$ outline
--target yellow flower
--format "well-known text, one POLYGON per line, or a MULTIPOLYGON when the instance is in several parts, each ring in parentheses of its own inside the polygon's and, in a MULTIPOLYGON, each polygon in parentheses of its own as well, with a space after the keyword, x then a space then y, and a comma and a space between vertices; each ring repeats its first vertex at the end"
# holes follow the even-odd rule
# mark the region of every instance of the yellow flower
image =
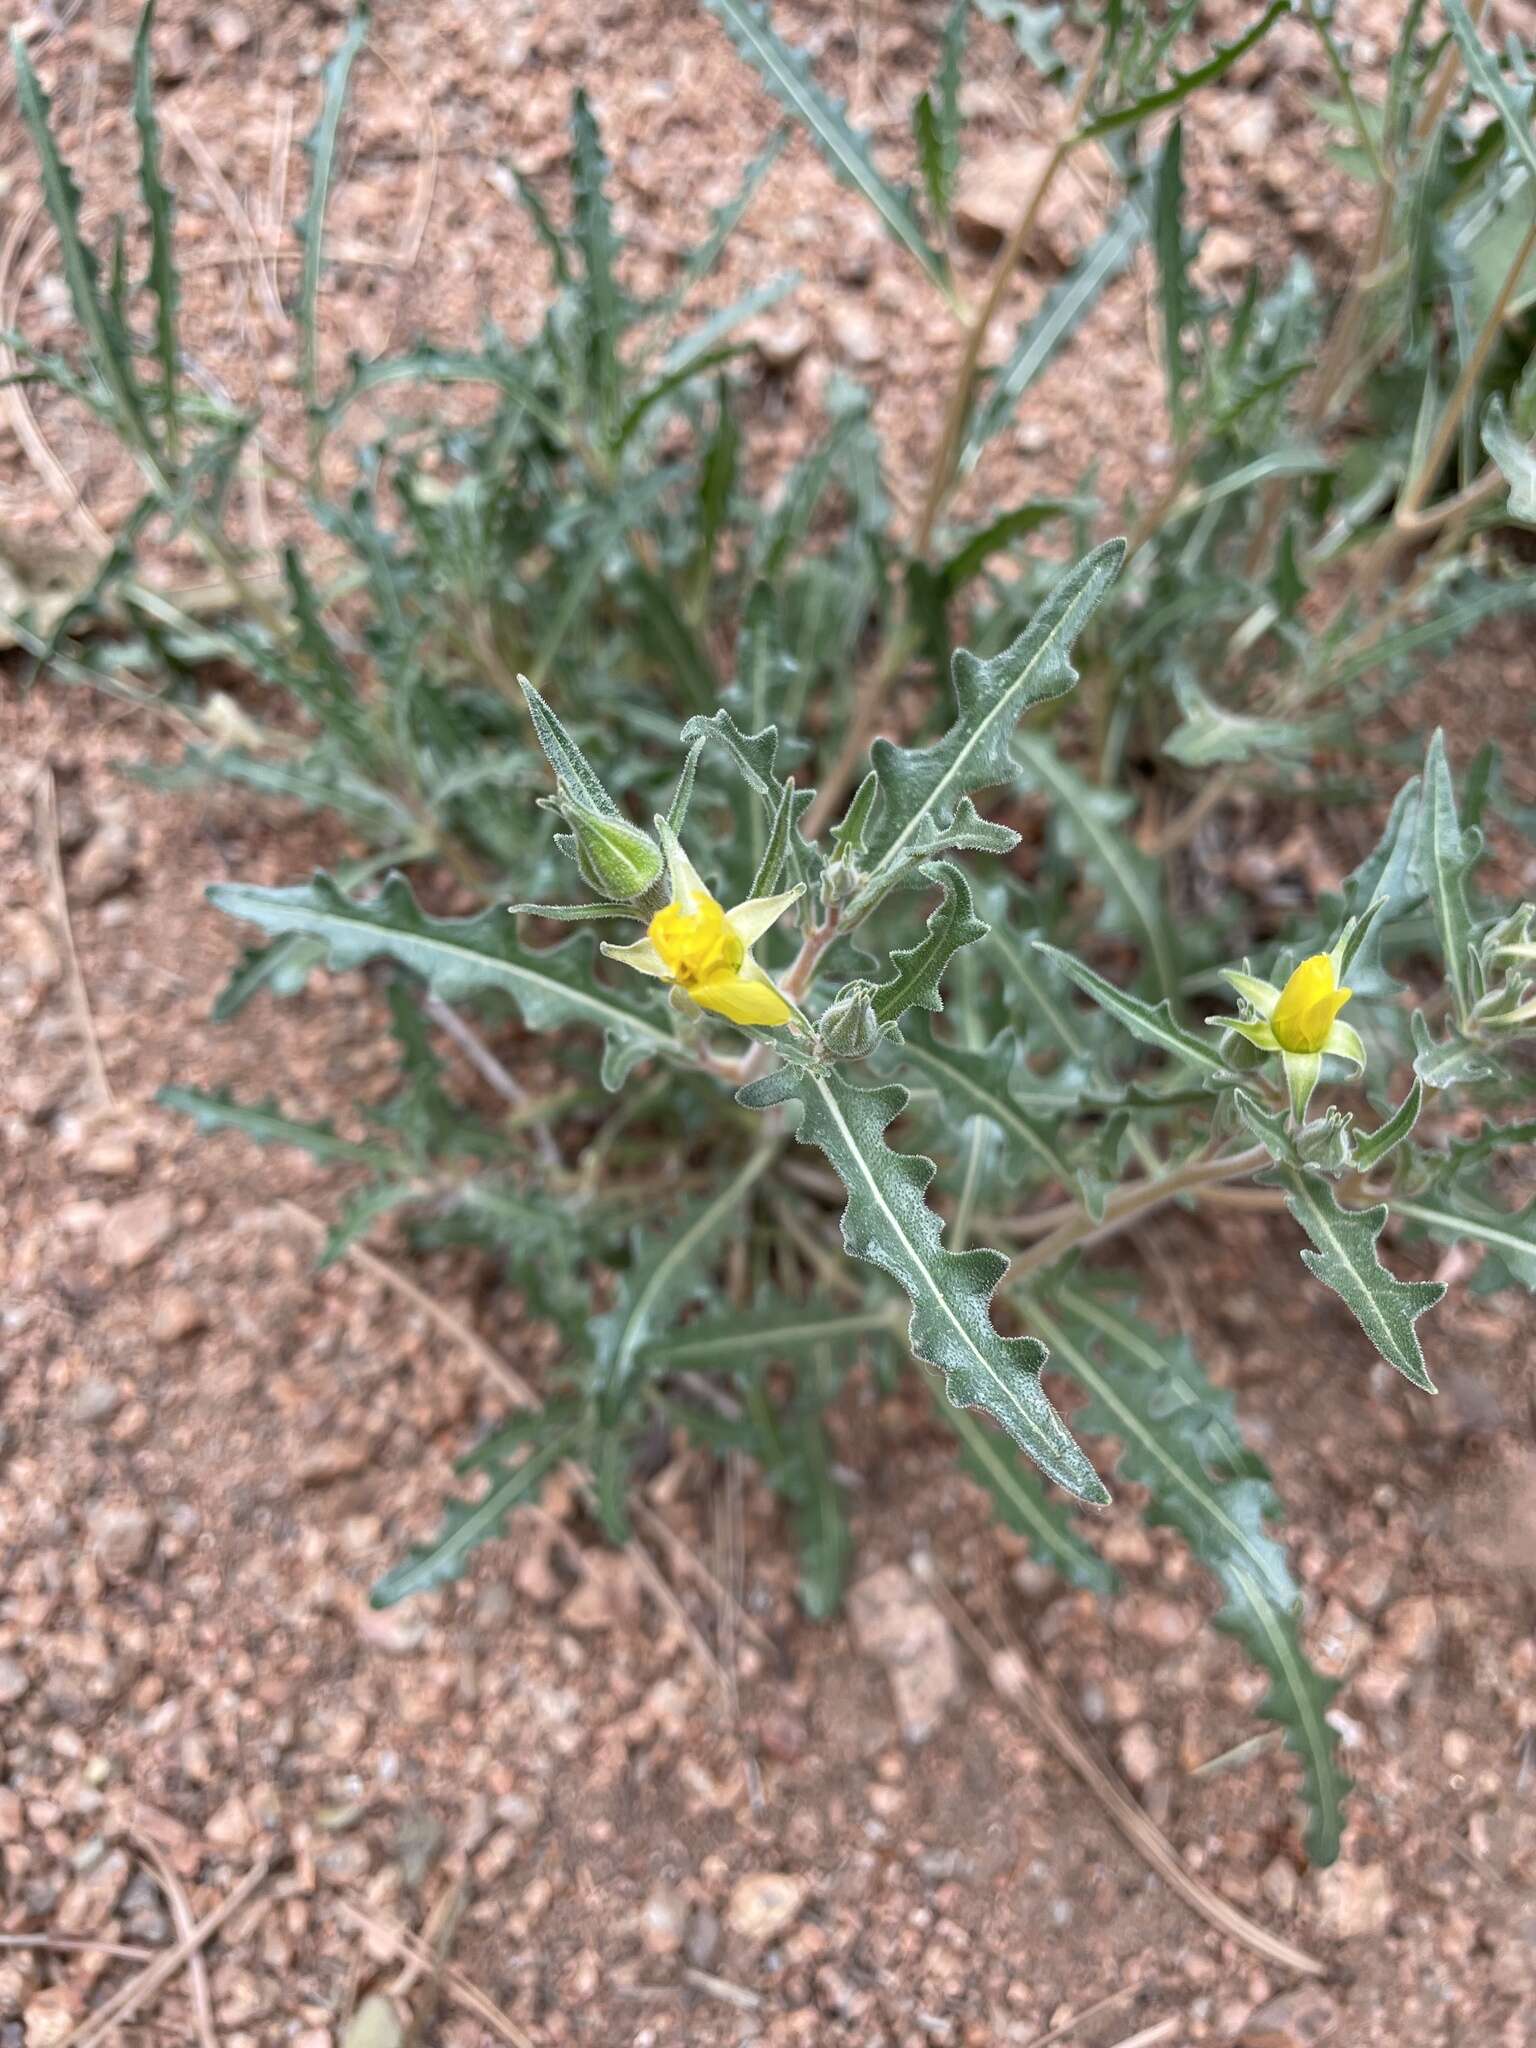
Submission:
POLYGON ((803 893, 803 884, 777 895, 751 899, 727 911, 710 895, 665 820, 657 819, 657 829, 669 863, 672 901, 653 916, 644 938, 629 945, 602 945, 604 955, 682 989, 695 1003, 737 1025, 769 1028, 786 1024, 799 1013, 752 958, 752 946, 803 893))
POLYGON ((1302 1121, 1319 1076, 1324 1054, 1344 1059, 1363 1072, 1366 1052, 1357 1032, 1339 1020, 1339 1013, 1352 997, 1352 990, 1339 985, 1336 953, 1310 955, 1293 970, 1282 990, 1266 980, 1230 970, 1222 974, 1255 1014, 1252 1018, 1219 1017, 1207 1020, 1238 1033, 1260 1050, 1282 1054, 1294 1116, 1302 1121))
POLYGON ((1337 1014, 1351 1000, 1352 991, 1337 985, 1333 959, 1326 953, 1307 957, 1290 975, 1269 1019, 1273 1033, 1283 1051, 1307 1054, 1324 1052, 1337 1014))

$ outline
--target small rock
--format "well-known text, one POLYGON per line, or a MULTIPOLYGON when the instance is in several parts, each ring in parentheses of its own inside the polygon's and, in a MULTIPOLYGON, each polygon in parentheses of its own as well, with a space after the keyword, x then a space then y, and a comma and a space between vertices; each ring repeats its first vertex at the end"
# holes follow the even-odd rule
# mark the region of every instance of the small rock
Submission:
POLYGON ((98 1233, 98 1250, 109 1265, 122 1270, 130 1270, 141 1265, 169 1242, 176 1229, 176 1211, 170 1194, 163 1190, 152 1190, 117 1204, 108 1211, 98 1233))
POLYGON ((149 1511, 138 1501, 108 1501, 92 1512, 88 1525, 90 1542, 105 1575, 109 1580, 122 1580, 134 1575, 147 1563, 154 1543, 155 1523, 149 1511))
POLYGON ((689 1914, 688 1903, 678 1888, 662 1880, 652 1887, 643 1904, 640 1916, 641 1941, 650 1953, 660 1956, 674 1954, 682 1947, 688 1927, 689 1914))
POLYGON ((1161 1766, 1161 1756, 1153 1731, 1144 1721, 1132 1725, 1125 1730, 1118 1744, 1122 1769, 1131 1783, 1138 1787, 1145 1787, 1156 1775, 1161 1766))
POLYGON ((948 1622, 903 1565, 891 1564, 867 1576, 851 1589, 847 1600, 850 1619, 859 1648, 885 1665, 903 1737, 909 1744, 920 1744, 934 1732, 949 1704, 960 1695, 961 1675, 958 1654, 948 1622))
POLYGON ((133 1178, 139 1171, 139 1148, 131 1136, 120 1131, 106 1130, 94 1136, 80 1153, 80 1164, 84 1171, 117 1178, 133 1178))
POLYGON ((24 2037, 27 2048, 58 2048, 75 2029, 80 2016, 76 1994, 64 1986, 51 1986, 40 1991, 27 2003, 24 2019, 24 2037))
POLYGON ((202 1301, 188 1288, 173 1286, 159 1290, 152 1305, 150 1317, 150 1334, 156 1343, 167 1345, 177 1343, 206 1327, 207 1317, 202 1301))
POLYGON ((300 1484, 307 1486, 325 1485, 345 1477, 355 1476, 367 1468, 370 1456, 367 1444, 358 1439, 335 1439, 316 1446, 299 1456, 294 1465, 294 1476, 300 1484))
POLYGON ((61 956, 50 925, 40 913, 21 907, 6 916, 4 956, 19 969, 25 982, 36 989, 51 986, 59 980, 62 970, 61 956))
POLYGON ((832 322, 833 339, 838 350, 850 362, 861 367, 870 367, 881 361, 885 351, 878 327, 868 314, 855 308, 845 308, 834 314, 832 322))
POLYGON ((248 1848, 255 1838, 256 1828, 245 1802, 238 1794, 233 1794, 217 1809, 203 1829, 204 1838, 218 1848, 239 1851, 248 1848))
POLYGON ((1266 2002, 1250 2014, 1239 2036, 1237 2048, 1316 2048, 1334 2035, 1342 2015, 1333 1997, 1316 1985, 1306 1985, 1266 2002))
POLYGON ((16 1660, 7 1656, 0 1656, 0 1707, 7 1707, 15 1704, 28 1692, 31 1681, 25 1668, 16 1660))
POLYGON ((1399 1600, 1387 1609, 1383 1617, 1383 1623, 1388 1640, 1398 1657, 1413 1665, 1426 1663, 1432 1658, 1438 1646, 1440 1631, 1436 1605, 1432 1597, 1421 1595, 1399 1600))
POLYGON ((221 54, 232 55, 251 41, 254 31, 251 20, 240 7, 231 4, 216 7, 207 19, 207 29, 210 39, 221 54))
POLYGON ((1167 1599, 1137 1597, 1123 1602, 1123 1624, 1128 1630, 1158 1649, 1172 1649, 1184 1645, 1196 1635, 1200 1626, 1200 1614, 1197 1608, 1167 1599))
POLYGON ((754 334, 753 343, 758 355, 769 369, 781 373, 791 370, 808 352, 814 339, 814 330, 804 316, 790 315, 784 319, 765 325, 754 334))
MULTIPOLYGON (((973 156, 963 167, 953 209, 954 226, 961 238, 986 251, 996 251, 1013 232, 1023 215, 1051 151, 1043 144, 973 156)), ((1054 179, 1037 217, 1032 241, 1023 252, 1026 261, 1043 257, 1060 269, 1071 263, 1080 246, 1082 206, 1064 178, 1054 179)))
POLYGON ((93 1378, 82 1383, 75 1393, 70 1404, 71 1415, 76 1422, 87 1426, 106 1423, 116 1415, 122 1403, 122 1396, 118 1388, 109 1381, 93 1378))
POLYGON ((113 819, 100 824, 80 853, 75 863, 72 881, 73 892, 84 904, 94 906, 125 887, 133 876, 135 848, 133 833, 126 823, 113 819))
POLYGON ((802 1881, 791 1874, 779 1872, 755 1872, 742 1877, 732 1889, 726 1913, 726 1923, 732 1932, 755 1944, 766 1944, 786 1931, 798 1916, 804 1901, 805 1887, 802 1881))
POLYGON ((374 1993, 365 1998, 355 2011, 343 2037, 342 2048, 401 2048, 406 2036, 398 2011, 392 2001, 382 1994, 374 1993))
POLYGON ((0 2019, 12 2020, 20 2016, 35 1981, 36 1967, 32 1952, 21 1950, 0 1960, 0 2019))
POLYGON ((688 1961, 696 1968, 710 1970, 717 1959, 721 1943, 721 1926, 717 1915, 707 1907, 701 1907, 691 1916, 686 1935, 685 1950, 688 1961))
POLYGON ((1254 161, 1265 157, 1274 135, 1275 115, 1272 105, 1263 97, 1245 95, 1239 109, 1230 113, 1224 112, 1220 125, 1221 140, 1230 154, 1240 159, 1254 161))
POLYGON ((20 1795, 10 1786, 0 1786, 0 1842, 12 1842, 21 1840, 24 1819, 24 1810, 20 1795))
POLYGON ((1323 1930, 1336 1939, 1347 1940, 1379 1935, 1389 1925, 1395 1905, 1385 1866, 1378 1863, 1357 1865, 1341 1862, 1320 1873, 1316 1884, 1323 1930))
POLYGON ((1298 1876, 1294 1865, 1287 1857, 1277 1855, 1267 1866, 1260 1879, 1260 1887, 1265 1897, 1278 1913, 1287 1914, 1294 1912, 1299 1892, 1298 1876))
POLYGON ((1253 260, 1252 244, 1247 236, 1230 229, 1213 228, 1204 235, 1199 248, 1199 266, 1214 276, 1229 275, 1245 271, 1253 260))

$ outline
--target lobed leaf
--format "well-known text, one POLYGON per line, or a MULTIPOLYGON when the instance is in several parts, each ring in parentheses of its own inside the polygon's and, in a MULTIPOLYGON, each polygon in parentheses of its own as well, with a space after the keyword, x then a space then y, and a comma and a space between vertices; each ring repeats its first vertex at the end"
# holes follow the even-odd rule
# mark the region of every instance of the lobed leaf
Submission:
POLYGON ((1008 423, 1022 395, 1044 371, 1111 281, 1126 269, 1146 229, 1141 208, 1128 202, 1062 281, 1048 290, 1034 314, 1020 326, 1012 351, 994 373, 986 395, 969 424, 960 449, 957 469, 962 476, 972 470, 988 442, 1008 423))
POLYGON ((773 28, 767 7, 750 0, 705 0, 742 56, 753 66, 768 88, 803 127, 835 175, 869 201, 891 237, 904 246, 934 283, 947 289, 947 268, 943 256, 927 242, 909 193, 886 178, 875 166, 868 139, 850 125, 844 109, 815 80, 808 57, 784 41, 773 28))
POLYGON ((644 1242, 636 1263, 623 1278, 615 1307, 592 1322, 592 1384, 604 1423, 614 1426, 633 1392, 648 1343, 681 1307, 714 1283, 711 1257, 743 1202, 777 1156, 779 1146, 772 1142, 759 1146, 716 1193, 689 1213, 683 1222, 644 1242))
POLYGON ((1175 1022, 1166 999, 1154 1007, 1113 985, 1070 954, 1040 940, 1034 940, 1034 950, 1052 961, 1062 973, 1137 1039, 1211 1075, 1226 1078, 1226 1070, 1218 1053, 1205 1041, 1175 1022))
POLYGON ((1035 1471, 1009 1438, 991 1429, 966 1411, 936 1400, 934 1407, 959 1440, 962 1465, 991 1497, 1001 1522, 1026 1539, 1033 1558, 1056 1569, 1069 1583, 1107 1597, 1116 1589, 1117 1579, 1111 1567, 1080 1537, 1063 1507, 1048 1496, 1035 1471))
POLYGON ((939 983, 956 952, 986 937, 988 928, 974 913, 970 889, 962 872, 950 862, 935 861, 920 869, 926 879, 939 885, 943 895, 929 917, 924 935, 914 946, 894 950, 889 959, 895 971, 889 979, 876 985, 872 993, 876 1020, 881 1026, 895 1025, 910 1006, 938 1012, 944 1008, 939 983))
POLYGON ((516 1467, 494 1470, 490 1490, 477 1502, 451 1500, 446 1504, 443 1525, 434 1539, 415 1547, 374 1586, 369 1600, 375 1608, 386 1608, 410 1596, 434 1589, 458 1579, 467 1567, 476 1548, 501 1534, 509 1512, 532 1498, 547 1476, 568 1456, 575 1434, 567 1428, 547 1443, 530 1451, 516 1467))
POLYGON ((902 1064, 915 1070, 937 1091, 941 1106, 956 1131, 971 1117, 983 1118, 998 1132, 1004 1147, 1003 1168, 1015 1181, 1053 1179, 1069 1191, 1075 1184, 1074 1171, 1063 1155, 1056 1134, 1018 1103, 1014 1091, 1021 1050, 1018 1033, 1008 1025, 984 1048, 971 1049, 937 1037, 926 1019, 917 1019, 904 1030, 900 1056, 902 1064))
POLYGON ((1468 894, 1468 880, 1481 855, 1481 835, 1475 828, 1461 829, 1443 730, 1437 729, 1431 740, 1424 769, 1419 817, 1419 864, 1429 896, 1457 1021, 1465 1025, 1471 1005, 1471 953, 1474 925, 1468 894))
POLYGON ((310 161, 309 189, 303 216, 297 227, 303 246, 298 312, 301 341, 301 383, 308 406, 319 407, 318 364, 318 305, 324 250, 324 227, 341 121, 353 66, 367 38, 372 14, 367 0, 355 0, 343 39, 324 69, 321 114, 304 147, 310 161))
POLYGON ((907 1091, 897 1086, 869 1090, 852 1087, 839 1073, 786 1066, 739 1091, 737 1099, 749 1109, 798 1108, 799 1136, 823 1151, 849 1193, 841 1225, 848 1254, 877 1264, 899 1282, 913 1304, 907 1339, 915 1355, 945 1374, 945 1391, 955 1406, 986 1408, 1049 1476, 1079 1497, 1099 1504, 1108 1499, 1103 1486, 1039 1386, 1045 1348, 1031 1337, 1002 1338, 991 1321, 990 1300, 1008 1264, 999 1252, 977 1248, 958 1255, 941 1249, 942 1222, 924 1199, 934 1168, 932 1160, 891 1150, 882 1133, 908 1102, 907 1091))
POLYGON ((1375 1247, 1390 1213, 1385 1202, 1364 1210, 1343 1208, 1331 1183, 1295 1165, 1276 1165, 1273 1178, 1287 1190, 1287 1208, 1315 1247, 1300 1254, 1309 1271, 1341 1297, 1382 1357, 1414 1385, 1429 1393, 1437 1391, 1426 1369, 1415 1323, 1447 1291, 1440 1282, 1403 1282, 1382 1265, 1375 1247))
POLYGON ((1014 764, 1010 743, 1017 720, 1032 706, 1064 694, 1078 679, 1069 659, 1070 646, 1109 588, 1124 559, 1125 541, 1115 539, 1097 548, 1060 577, 1037 610, 1025 632, 1004 652, 986 661, 957 649, 950 671, 957 704, 957 719, 943 737, 927 748, 905 749, 881 737, 870 750, 880 795, 869 832, 870 877, 847 908, 851 921, 866 901, 878 900, 885 878, 906 863, 914 846, 930 845, 953 820, 961 799, 975 790, 1012 779, 1014 764))
POLYGON ((390 1147, 341 1139, 329 1122, 312 1122, 287 1116, 274 1101, 238 1103, 228 1091, 209 1091, 169 1085, 156 1092, 157 1105, 190 1116, 203 1133, 233 1129, 263 1145, 291 1145, 328 1164, 359 1164, 385 1173, 399 1170, 400 1155, 390 1147))
POLYGON ((437 919, 421 911, 404 876, 390 875, 377 898, 362 903, 349 897, 322 872, 307 886, 269 889, 243 884, 218 884, 207 892, 215 906, 275 934, 304 934, 324 943, 329 963, 338 972, 378 958, 390 958, 418 975, 446 1001, 493 991, 512 997, 530 1029, 547 1030, 570 1024, 588 1025, 606 1033, 610 1050, 604 1064, 605 1084, 616 1086, 638 1058, 671 1050, 675 1042, 655 1009, 629 990, 610 988, 597 981, 585 935, 543 950, 527 949, 517 937, 515 921, 500 907, 463 919, 437 919))

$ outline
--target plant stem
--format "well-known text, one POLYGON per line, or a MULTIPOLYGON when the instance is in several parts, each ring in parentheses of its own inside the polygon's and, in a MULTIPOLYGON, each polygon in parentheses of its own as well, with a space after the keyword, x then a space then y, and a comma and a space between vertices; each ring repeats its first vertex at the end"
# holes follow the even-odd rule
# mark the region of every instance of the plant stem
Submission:
POLYGON ((1021 215, 994 262, 984 299, 968 328, 960 368, 950 392, 940 445, 930 477, 915 542, 915 554, 926 559, 936 522, 954 478, 979 362, 989 328, 1006 294, 1056 176, 1079 141, 1078 126, 1097 77, 1104 37, 1099 33, 1087 53, 1068 116, 1067 133, 1054 145, 1034 184, 1021 215))
POLYGON ((1052 1266, 1071 1250, 1084 1248, 1118 1233, 1142 1216, 1183 1195, 1250 1174, 1269 1162, 1270 1156, 1266 1148, 1258 1144, 1242 1152, 1211 1159, 1198 1159, 1160 1176, 1125 1187, 1109 1198, 1099 1221, 1080 1210, 1014 1260, 1006 1278, 1015 1282, 1052 1266))
MULTIPOLYGON (((1505 318, 1521 277, 1536 250, 1536 222, 1533 218, 1507 270, 1496 297, 1453 386, 1428 449, 1399 496, 1389 526, 1363 554, 1333 618, 1341 618, 1351 604, 1375 594, 1400 549, 1422 526, 1421 511, 1447 460, 1469 404, 1475 396, 1490 354, 1502 333, 1505 318)), ((1463 491, 1452 501, 1458 515, 1466 510, 1469 492, 1463 491)))

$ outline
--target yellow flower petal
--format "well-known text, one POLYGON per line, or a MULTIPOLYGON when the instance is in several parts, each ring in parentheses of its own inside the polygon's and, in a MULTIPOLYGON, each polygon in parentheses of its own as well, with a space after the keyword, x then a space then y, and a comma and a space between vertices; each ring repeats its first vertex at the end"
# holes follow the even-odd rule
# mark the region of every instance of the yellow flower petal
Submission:
POLYGON ((603 942, 600 948, 603 955, 644 974, 665 980, 672 980, 672 973, 648 936, 632 943, 619 945, 603 942))
POLYGON ((765 934, 784 912, 800 898, 804 891, 804 883, 777 895, 750 899, 725 913, 727 923, 748 950, 765 934))
POLYGON ((794 1014, 788 1002, 769 981, 729 974, 714 980, 688 986, 687 992, 700 1007, 721 1015, 734 1024, 770 1028, 786 1024, 794 1014))
POLYGON ((1281 1049, 1300 1055, 1320 1052, 1338 1014, 1351 998, 1352 990, 1337 987, 1334 963, 1328 954, 1317 954, 1302 961, 1290 975, 1269 1020, 1281 1049))

